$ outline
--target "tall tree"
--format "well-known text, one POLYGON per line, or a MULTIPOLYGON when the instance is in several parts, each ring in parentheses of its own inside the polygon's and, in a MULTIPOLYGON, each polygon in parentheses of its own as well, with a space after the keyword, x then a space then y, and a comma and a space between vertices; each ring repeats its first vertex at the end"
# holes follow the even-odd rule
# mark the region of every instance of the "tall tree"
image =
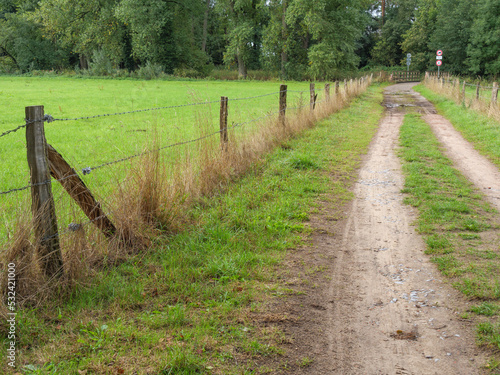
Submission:
POLYGON ((416 12, 415 20, 411 25, 410 29, 403 35, 403 40, 401 44, 403 54, 411 53, 412 57, 412 63, 413 69, 423 71, 431 67, 435 66, 435 53, 429 45, 431 37, 436 27, 438 11, 437 6, 438 0, 419 0, 418 4, 418 8, 416 12))
POLYGON ((308 50, 309 66, 309 72, 313 77, 325 79, 332 78, 341 70, 354 70, 359 62, 359 57, 355 54, 356 44, 369 20, 364 10, 368 2, 360 0, 349 1, 345 0, 320 0, 311 2, 307 0, 296 0, 289 5, 287 19, 293 23, 297 17, 303 17, 307 31, 311 36, 311 45, 308 50))
POLYGON ((466 63, 470 71, 474 74, 487 74, 497 76, 500 74, 500 2, 497 0, 479 0, 477 6, 478 10, 475 19, 471 28, 470 42, 467 49, 468 57, 466 63))
POLYGON ((252 61, 253 50, 259 49, 260 40, 255 40, 259 38, 258 32, 262 24, 258 24, 260 20, 259 7, 260 0, 219 0, 217 3, 221 15, 227 17, 229 28, 227 35, 227 45, 224 57, 225 64, 237 63, 239 78, 246 78, 247 74, 248 64, 252 61))
POLYGON ((440 27, 436 27, 431 37, 429 46, 431 50, 435 51, 439 49, 443 50, 443 65, 447 71, 456 74, 462 74, 467 71, 467 67, 465 63, 467 56, 467 47, 470 41, 472 24, 476 13, 477 0, 440 0, 438 8, 438 13, 436 23, 440 27))
POLYGON ((403 41, 403 36, 410 28, 414 21, 415 13, 417 6, 417 0, 395 0, 390 3, 386 3, 386 9, 385 22, 382 28, 380 37, 375 46, 372 52, 372 59, 374 63, 389 66, 393 66, 400 65, 405 57, 403 53, 401 45, 403 41))
POLYGON ((29 16, 29 20, 43 24, 45 38, 72 50, 74 54, 79 54, 82 67, 86 67, 86 61, 96 50, 103 50, 107 58, 116 65, 124 59, 124 48, 123 41, 126 30, 123 25, 114 15, 114 8, 117 0, 41 0, 37 9, 29 16))

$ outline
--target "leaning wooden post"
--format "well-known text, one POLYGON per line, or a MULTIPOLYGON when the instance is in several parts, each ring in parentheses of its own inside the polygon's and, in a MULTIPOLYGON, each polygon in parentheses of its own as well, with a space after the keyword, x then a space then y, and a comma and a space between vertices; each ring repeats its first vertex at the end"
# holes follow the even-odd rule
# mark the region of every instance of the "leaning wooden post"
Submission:
POLYGON ((315 104, 317 96, 315 94, 315 85, 314 83, 310 83, 310 107, 311 111, 314 110, 315 106, 315 104))
POLYGON ((25 108, 25 112, 27 124, 26 130, 27 152, 27 158, 31 176, 31 182, 32 210, 38 255, 40 259, 43 272, 49 277, 60 277, 63 272, 63 260, 59 242, 57 223, 54 200, 52 196, 50 170, 49 171, 47 144, 44 132, 44 106, 31 106, 25 108))
POLYGON ((325 98, 328 103, 330 100, 330 83, 325 83, 325 98))
POLYGON ((493 85, 491 101, 492 106, 496 106, 498 97, 498 93, 499 87, 498 82, 494 82, 493 85))
POLYGON ((116 234, 116 229, 102 209, 100 203, 96 201, 91 192, 76 172, 52 146, 48 143, 48 161, 51 175, 60 182, 63 187, 79 206, 86 215, 103 233, 107 237, 109 238, 116 234))
POLYGON ((279 106, 279 122, 283 125, 281 126, 285 126, 286 111, 287 105, 287 85, 280 85, 279 106))
POLYGON ((220 112, 220 138, 221 146, 222 150, 227 150, 228 138, 227 124, 228 122, 228 97, 221 97, 220 112))

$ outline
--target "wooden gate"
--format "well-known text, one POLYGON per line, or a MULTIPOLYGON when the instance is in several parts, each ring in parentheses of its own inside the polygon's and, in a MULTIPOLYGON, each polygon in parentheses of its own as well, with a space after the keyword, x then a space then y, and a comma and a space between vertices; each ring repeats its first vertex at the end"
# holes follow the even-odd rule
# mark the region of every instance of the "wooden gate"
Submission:
POLYGON ((421 73, 418 71, 395 71, 391 73, 391 80, 397 82, 416 82, 421 80, 421 73))

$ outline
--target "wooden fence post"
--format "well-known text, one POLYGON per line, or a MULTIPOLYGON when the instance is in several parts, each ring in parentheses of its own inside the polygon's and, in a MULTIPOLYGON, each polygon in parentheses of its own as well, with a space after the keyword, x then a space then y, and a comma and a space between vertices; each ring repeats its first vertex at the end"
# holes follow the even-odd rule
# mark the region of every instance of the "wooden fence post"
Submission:
POLYGON ((26 130, 27 152, 27 158, 31 176, 32 213, 34 218, 34 225, 38 255, 40 259, 43 272, 49 277, 60 277, 63 272, 63 260, 59 242, 59 238, 57 224, 57 220, 54 201, 51 189, 51 179, 48 162, 48 156, 47 145, 44 132, 44 106, 31 106, 25 108, 25 112, 27 124, 26 130))
POLYGON ((52 146, 48 143, 48 161, 51 175, 60 182, 63 187, 76 202, 89 219, 101 230, 106 237, 111 237, 116 233, 116 229, 102 209, 100 204, 96 201, 91 192, 75 171, 52 146))
POLYGON ((348 83, 347 79, 344 79, 344 91, 346 98, 348 94, 348 83))
POLYGON ((494 106, 497 104, 498 94, 499 87, 498 82, 494 82, 493 85, 491 101, 492 106, 494 106))
POLYGON ((221 96, 220 111, 220 138, 221 146, 222 150, 227 150, 228 138, 227 124, 228 122, 228 97, 221 96))
POLYGON ((310 83, 310 107, 311 111, 315 109, 316 100, 317 96, 315 93, 315 85, 314 83, 310 83))
POLYGON ((330 99, 330 83, 325 83, 325 96, 327 103, 330 99))
POLYGON ((466 83, 464 80, 462 87, 462 103, 465 104, 466 96, 466 83))
POLYGON ((479 100, 480 96, 480 83, 477 83, 476 88, 476 100, 479 100))
POLYGON ((279 122, 283 125, 281 126, 285 126, 286 113, 287 103, 287 85, 280 85, 279 106, 279 122))
POLYGON ((338 95, 339 94, 340 86, 339 81, 336 81, 335 84, 335 95, 338 95))

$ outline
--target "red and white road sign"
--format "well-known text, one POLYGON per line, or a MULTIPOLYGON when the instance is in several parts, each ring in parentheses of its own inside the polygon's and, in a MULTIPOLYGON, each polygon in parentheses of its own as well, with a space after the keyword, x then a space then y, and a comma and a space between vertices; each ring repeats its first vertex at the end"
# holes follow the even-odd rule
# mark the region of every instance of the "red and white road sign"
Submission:
POLYGON ((436 55, 438 56, 442 56, 443 55, 443 51, 441 50, 437 50, 436 55))
POLYGON ((442 64, 442 60, 437 60, 436 63, 437 66, 441 66, 442 64))

